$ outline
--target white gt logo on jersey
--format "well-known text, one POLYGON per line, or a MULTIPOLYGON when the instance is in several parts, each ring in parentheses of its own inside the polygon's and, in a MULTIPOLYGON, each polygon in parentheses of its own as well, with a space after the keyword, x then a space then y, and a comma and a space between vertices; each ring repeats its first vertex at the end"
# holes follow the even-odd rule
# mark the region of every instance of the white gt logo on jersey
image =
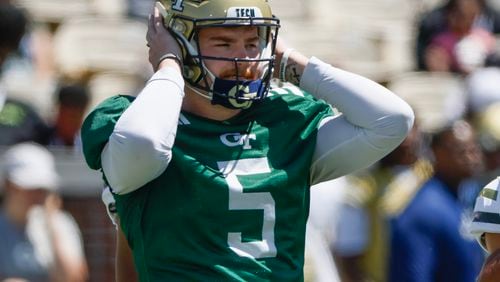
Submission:
POLYGON ((250 139, 255 140, 256 140, 256 135, 254 134, 249 134, 231 133, 227 133, 220 136, 220 139, 223 144, 229 147, 234 147, 243 145, 243 149, 250 149, 252 148, 250 144, 250 139))

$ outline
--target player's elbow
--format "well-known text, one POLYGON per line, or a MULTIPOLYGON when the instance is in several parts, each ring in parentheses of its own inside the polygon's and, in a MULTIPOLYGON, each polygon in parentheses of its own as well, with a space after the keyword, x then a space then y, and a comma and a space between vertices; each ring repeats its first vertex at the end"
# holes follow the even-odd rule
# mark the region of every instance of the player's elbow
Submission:
POLYGON ((373 129, 367 132, 370 143, 374 146, 380 148, 388 148, 390 151, 396 147, 407 137, 413 126, 414 120, 414 116, 413 112, 408 105, 408 109, 400 111, 389 116, 387 116, 376 121, 377 124, 373 127, 373 129))
POLYGON ((404 104, 399 107, 399 111, 390 116, 388 124, 388 129, 386 133, 390 136, 400 137, 401 141, 409 134, 414 124, 415 118, 414 112, 408 104, 404 104))

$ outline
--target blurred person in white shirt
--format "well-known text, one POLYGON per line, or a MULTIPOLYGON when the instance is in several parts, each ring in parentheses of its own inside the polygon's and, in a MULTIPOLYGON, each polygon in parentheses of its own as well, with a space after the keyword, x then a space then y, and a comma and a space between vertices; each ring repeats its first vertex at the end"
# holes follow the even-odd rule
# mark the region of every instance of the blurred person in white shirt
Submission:
POLYGON ((57 193, 58 179, 53 156, 47 149, 34 143, 22 143, 11 147, 3 154, 0 164, 3 181, 3 201, 0 213, 0 264, 0 281, 11 279, 24 279, 28 281, 87 281, 88 272, 81 235, 78 226, 72 217, 61 209, 62 200, 57 193))

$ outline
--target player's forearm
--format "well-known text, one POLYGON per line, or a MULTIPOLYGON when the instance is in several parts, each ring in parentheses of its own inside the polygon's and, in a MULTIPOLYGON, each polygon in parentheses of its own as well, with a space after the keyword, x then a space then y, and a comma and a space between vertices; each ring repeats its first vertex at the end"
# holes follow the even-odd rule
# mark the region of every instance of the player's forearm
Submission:
POLYGON ((312 182, 316 183, 341 176, 369 165, 380 159, 400 144, 404 139, 412 126, 414 119, 413 111, 409 105, 386 88, 373 81, 361 76, 335 68, 315 58, 311 58, 305 69, 301 78, 301 87, 316 97, 324 100, 336 107, 342 114, 341 116, 322 123, 319 129, 316 150, 313 158, 312 177, 312 182))
POLYGON ((377 134, 406 136, 413 123, 414 115, 409 105, 385 87, 367 78, 331 66, 314 57, 309 59, 299 52, 289 49, 276 55, 279 62, 278 72, 284 80, 300 87, 318 98, 326 101, 337 108, 346 116, 347 120, 357 126, 364 128, 373 129, 377 134), (373 122, 383 120, 377 124, 373 122))
POLYGON ((313 57, 309 61, 302 75, 300 85, 302 88, 316 97, 324 100, 336 107, 353 125, 369 129, 384 135, 392 135, 402 137, 406 136, 413 123, 414 116, 412 110, 408 104, 389 90, 381 85, 369 79, 331 66, 313 57))
POLYGON ((178 120, 184 94, 184 82, 179 71, 173 68, 163 68, 153 76, 135 100, 119 119, 111 136, 102 154, 102 164, 104 173, 110 185, 115 193, 122 194, 130 192, 140 187, 160 175, 167 166, 171 158, 171 151, 175 138, 178 120))

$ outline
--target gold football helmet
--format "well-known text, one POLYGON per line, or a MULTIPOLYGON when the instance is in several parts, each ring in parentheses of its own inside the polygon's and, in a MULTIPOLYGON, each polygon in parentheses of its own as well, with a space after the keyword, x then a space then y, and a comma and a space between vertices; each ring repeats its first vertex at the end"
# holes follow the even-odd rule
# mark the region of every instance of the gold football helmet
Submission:
POLYGON ((275 48, 279 25, 279 20, 272 13, 267 0, 161 0, 159 8, 164 18, 164 23, 167 29, 171 31, 178 41, 183 53, 183 77, 195 92, 211 100, 213 104, 219 104, 231 108, 247 108, 255 101, 259 101, 265 98, 269 90, 275 59, 275 48), (259 45, 261 55, 257 58, 235 58, 202 56, 198 44, 198 33, 201 28, 214 27, 236 27, 239 26, 257 26, 260 40, 259 45), (217 78, 205 67, 204 60, 221 60, 234 62, 235 66, 240 62, 259 62, 260 78, 254 81, 245 80, 238 77, 236 80, 230 81, 217 78))

